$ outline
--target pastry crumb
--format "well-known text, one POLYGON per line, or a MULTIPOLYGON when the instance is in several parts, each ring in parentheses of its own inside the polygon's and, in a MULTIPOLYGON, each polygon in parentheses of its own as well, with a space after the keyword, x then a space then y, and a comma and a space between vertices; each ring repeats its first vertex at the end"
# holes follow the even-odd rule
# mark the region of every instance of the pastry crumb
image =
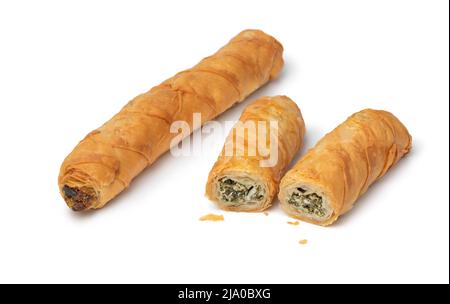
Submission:
POLYGON ((265 217, 266 216, 269 216, 269 212, 264 212, 265 217))
POLYGON ((299 221, 294 221, 292 222, 290 221, 286 222, 290 225, 294 225, 295 226, 299 225, 299 221))
POLYGON ((306 240, 300 240, 299 243, 300 245, 304 245, 308 244, 308 240, 304 239, 306 240))
POLYGON ((213 221, 215 222, 220 221, 224 221, 224 217, 223 215, 209 214, 208 215, 202 216, 200 219, 200 221, 213 221))

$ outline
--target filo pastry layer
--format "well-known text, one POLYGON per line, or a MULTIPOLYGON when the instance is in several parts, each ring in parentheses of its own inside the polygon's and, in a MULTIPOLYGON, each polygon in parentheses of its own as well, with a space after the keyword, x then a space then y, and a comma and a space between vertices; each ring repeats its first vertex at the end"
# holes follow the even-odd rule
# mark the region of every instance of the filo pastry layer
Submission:
POLYGON ((372 184, 383 176, 411 149, 412 139, 405 126, 392 114, 385 111, 366 109, 351 116, 334 130, 323 138, 283 177, 280 187, 279 197, 283 209, 292 217, 315 224, 326 226, 331 224, 351 209, 359 197, 363 195, 372 184))
POLYGON ((202 123, 211 120, 245 98, 250 94, 278 75, 283 65, 283 47, 276 39, 258 30, 247 30, 240 33, 216 53, 204 59, 194 67, 178 74, 130 101, 120 112, 102 126, 85 137, 66 158, 61 167, 59 177, 59 188, 62 196, 69 207, 76 211, 101 208, 125 189, 138 174, 153 163, 170 148, 173 138, 178 135, 170 133, 170 126, 175 121, 187 121, 192 129, 194 113, 201 113, 202 123))
POLYGON ((231 131, 227 138, 221 154, 210 172, 206 188, 206 196, 224 210, 250 212, 262 211, 270 207, 275 196, 278 191, 279 182, 288 165, 302 145, 305 131, 305 126, 301 112, 295 103, 286 96, 277 96, 275 97, 264 97, 254 102, 244 110, 238 122, 231 131))

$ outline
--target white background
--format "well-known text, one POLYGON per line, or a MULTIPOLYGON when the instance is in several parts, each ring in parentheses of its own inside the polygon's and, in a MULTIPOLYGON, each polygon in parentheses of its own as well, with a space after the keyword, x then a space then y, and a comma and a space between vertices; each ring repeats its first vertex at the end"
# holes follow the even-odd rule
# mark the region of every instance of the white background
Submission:
MULTIPOLYGON (((0 196, 0 282, 151 283, 277 283, 353 282, 358 283, 449 282, 449 32, 448 1, 228 1, 1 1, 0 6, 0 101, 1 105, 0 196), (389 110, 398 116, 409 129, 414 139, 414 148, 411 154, 361 198, 354 210, 332 227, 322 228, 304 223, 297 226, 287 225, 289 218, 280 211, 276 202, 269 215, 224 213, 216 209, 203 195, 207 175, 222 147, 225 134, 214 134, 203 154, 176 159, 167 154, 137 179, 129 190, 102 210, 77 215, 68 209, 58 193, 57 178, 60 164, 78 141, 113 115, 130 99, 214 52, 245 28, 260 28, 284 43, 286 65, 281 77, 252 96, 287 94, 299 104, 307 125, 306 143, 302 153, 349 115, 366 107, 389 110), (225 215, 225 222, 199 222, 198 217, 211 212, 225 215), (305 247, 297 244, 302 238, 310 241, 305 247)), ((221 116, 219 121, 236 120, 248 101, 221 116)))

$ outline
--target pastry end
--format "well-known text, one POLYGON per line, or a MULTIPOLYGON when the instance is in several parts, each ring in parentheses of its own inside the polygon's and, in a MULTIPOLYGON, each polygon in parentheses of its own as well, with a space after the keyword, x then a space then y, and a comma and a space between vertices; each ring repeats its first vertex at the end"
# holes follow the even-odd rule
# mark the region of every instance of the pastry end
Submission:
POLYGON ((225 210, 248 212, 254 212, 261 211, 269 207, 266 202, 267 200, 268 191, 265 185, 252 179, 247 177, 227 176, 222 176, 215 181, 215 196, 221 208, 225 210))
POLYGON ((75 187, 71 187, 67 185, 63 185, 62 192, 64 199, 69 207, 76 212, 80 212, 89 209, 91 209, 96 196, 93 189, 84 187, 80 188, 75 187))
POLYGON ((284 202, 290 210, 291 214, 295 214, 297 218, 305 219, 316 222, 322 224, 326 223, 333 215, 333 210, 324 195, 308 188, 303 185, 298 185, 290 190, 284 202))

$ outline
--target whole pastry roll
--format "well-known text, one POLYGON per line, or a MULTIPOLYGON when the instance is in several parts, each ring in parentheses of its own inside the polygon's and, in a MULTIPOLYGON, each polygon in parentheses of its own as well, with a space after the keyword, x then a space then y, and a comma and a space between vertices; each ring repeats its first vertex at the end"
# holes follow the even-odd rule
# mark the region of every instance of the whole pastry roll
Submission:
POLYGON ((78 144, 62 164, 59 176, 59 189, 68 206, 75 211, 100 208, 124 190, 138 174, 153 163, 174 144, 172 140, 179 134, 170 133, 170 126, 175 121, 185 121, 190 125, 192 130, 194 113, 201 113, 202 123, 214 118, 245 98, 250 94, 278 75, 283 65, 282 53, 283 49, 282 45, 272 37, 258 30, 247 30, 238 35, 216 53, 204 59, 194 67, 178 74, 130 101, 120 112, 98 129, 92 132, 78 144))
POLYGON ((222 152, 210 173, 206 188, 206 194, 208 198, 217 204, 219 208, 226 210, 251 212, 262 211, 270 207, 274 197, 278 191, 279 182, 288 165, 302 145, 305 131, 305 125, 300 110, 292 100, 284 96, 264 97, 254 102, 245 109, 238 122, 234 127, 227 138, 222 152))
POLYGON ((338 217, 349 211, 360 196, 364 194, 373 183, 380 178, 406 154, 410 151, 412 139, 406 128, 394 115, 385 111, 367 109, 353 115, 334 130, 323 138, 283 177, 280 187, 279 197, 283 209, 291 216, 311 223, 326 226, 336 221, 338 217))

